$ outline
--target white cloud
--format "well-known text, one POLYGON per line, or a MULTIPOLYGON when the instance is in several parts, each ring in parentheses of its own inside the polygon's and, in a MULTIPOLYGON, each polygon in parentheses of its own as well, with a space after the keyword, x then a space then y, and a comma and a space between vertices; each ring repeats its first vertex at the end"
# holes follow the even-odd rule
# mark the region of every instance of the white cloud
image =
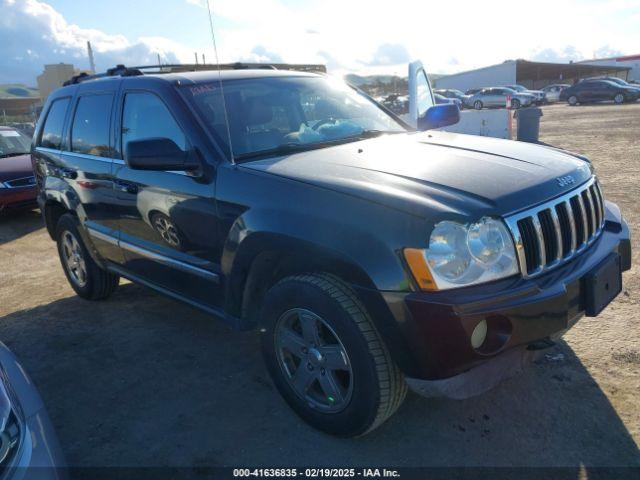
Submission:
POLYGON ((19 81, 34 85, 37 74, 41 73, 44 64, 63 62, 72 64, 81 69, 89 69, 89 64, 86 52, 86 42, 91 41, 97 68, 101 71, 120 63, 131 65, 156 64, 158 53, 163 62, 175 63, 182 60, 189 61, 192 52, 181 45, 166 38, 158 37, 144 37, 132 42, 123 35, 110 35, 96 29, 85 29, 67 22, 61 14, 48 4, 35 0, 0 0, 0 52, 0 83, 19 81))
POLYGON ((411 59, 409 52, 404 45, 386 43, 381 45, 377 48, 368 64, 372 66, 387 66, 404 64, 408 63, 411 59))
POLYGON ((336 67, 335 73, 404 73, 400 64, 387 61, 374 61, 380 48, 387 44, 404 46, 413 58, 421 59, 431 72, 455 72, 503 62, 507 59, 528 58, 538 55, 559 58, 572 56, 565 46, 573 46, 578 57, 589 57, 604 45, 627 54, 635 53, 640 43, 640 29, 629 20, 640 15, 640 0, 600 0, 586 3, 580 0, 538 0, 534 6, 521 9, 510 0, 488 0, 479 5, 476 1, 463 0, 456 4, 456 11, 466 13, 450 18, 437 18, 431 4, 406 0, 395 0, 392 10, 369 0, 311 0, 285 3, 275 0, 215 0, 212 4, 221 61, 233 61, 248 55, 257 44, 272 52, 277 52, 285 62, 328 62, 329 68, 336 67))

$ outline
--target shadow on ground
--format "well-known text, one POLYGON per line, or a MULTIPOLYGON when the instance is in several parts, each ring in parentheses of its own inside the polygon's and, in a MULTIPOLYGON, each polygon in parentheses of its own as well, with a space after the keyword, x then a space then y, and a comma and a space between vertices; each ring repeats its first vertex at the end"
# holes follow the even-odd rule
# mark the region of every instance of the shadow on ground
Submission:
POLYGON ((0 245, 7 243, 20 238, 41 228, 44 226, 42 218, 38 209, 33 211, 5 213, 0 215, 0 245))
POLYGON ((312 430, 294 416, 275 391, 262 365, 256 333, 239 333, 202 314, 135 285, 127 283, 107 302, 88 303, 74 296, 0 318, 1 339, 20 357, 42 394, 71 466, 121 466, 316 465, 471 466, 569 466, 580 467, 640 465, 639 450, 602 391, 566 344, 561 344, 519 377, 510 380, 485 395, 464 401, 429 400, 410 395, 398 413, 379 429, 362 439, 335 439, 312 430))

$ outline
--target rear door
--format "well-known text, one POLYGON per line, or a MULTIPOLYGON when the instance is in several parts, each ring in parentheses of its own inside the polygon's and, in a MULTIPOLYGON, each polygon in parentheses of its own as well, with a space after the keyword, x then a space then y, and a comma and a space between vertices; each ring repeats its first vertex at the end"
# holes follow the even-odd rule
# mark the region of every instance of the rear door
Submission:
POLYGON ((185 151, 202 151, 198 144, 202 139, 192 134, 196 128, 176 92, 124 87, 118 102, 118 142, 122 159, 114 164, 114 184, 118 200, 120 243, 125 255, 125 269, 137 278, 204 305, 215 306, 220 305, 219 270, 219 249, 217 245, 217 227, 214 174, 195 175, 180 171, 143 171, 130 168, 125 162, 128 141, 155 138, 168 138, 185 151))

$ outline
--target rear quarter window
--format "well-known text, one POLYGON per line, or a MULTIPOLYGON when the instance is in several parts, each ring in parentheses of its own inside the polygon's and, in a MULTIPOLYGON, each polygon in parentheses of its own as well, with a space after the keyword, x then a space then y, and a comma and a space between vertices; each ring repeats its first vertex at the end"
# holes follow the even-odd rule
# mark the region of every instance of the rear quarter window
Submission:
POLYGON ((70 102, 70 98, 64 98, 53 101, 47 114, 39 144, 42 147, 55 149, 59 149, 61 145, 62 139, 65 116, 70 102))

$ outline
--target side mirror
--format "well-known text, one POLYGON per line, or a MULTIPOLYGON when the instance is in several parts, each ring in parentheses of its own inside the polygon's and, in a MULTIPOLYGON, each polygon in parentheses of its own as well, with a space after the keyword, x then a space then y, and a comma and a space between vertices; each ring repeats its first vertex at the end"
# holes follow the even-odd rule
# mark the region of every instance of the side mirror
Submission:
POLYGON ((188 152, 181 150, 173 140, 166 138, 149 138, 145 139, 131 141, 127 143, 125 154, 126 163, 132 169, 143 170, 166 171, 190 171, 197 170, 200 166, 199 162, 188 152))
POLYGON ((460 121, 460 110, 456 104, 442 104, 430 107, 425 113, 424 115, 418 118, 418 130, 422 131, 439 128, 455 124, 460 121))

